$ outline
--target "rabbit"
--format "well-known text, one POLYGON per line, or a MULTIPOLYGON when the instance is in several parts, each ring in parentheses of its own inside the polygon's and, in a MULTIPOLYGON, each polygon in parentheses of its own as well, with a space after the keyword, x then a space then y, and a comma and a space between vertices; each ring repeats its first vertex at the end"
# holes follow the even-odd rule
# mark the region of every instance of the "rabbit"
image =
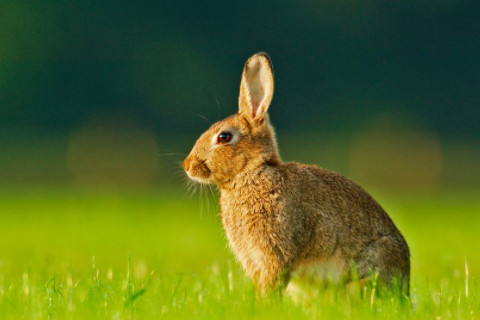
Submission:
POLYGON ((273 67, 269 56, 262 52, 251 56, 245 64, 241 79, 238 113, 214 124, 200 137, 183 163, 185 172, 192 180, 205 184, 214 184, 218 187, 220 196, 221 219, 230 247, 259 292, 264 295, 277 289, 281 290, 287 286, 292 275, 315 274, 328 282, 362 280, 369 280, 374 274, 386 284, 401 283, 401 290, 408 295, 410 268, 409 248, 404 238, 382 207, 362 188, 342 175, 316 166, 282 161, 279 155, 275 134, 267 112, 273 97, 274 86, 273 67))

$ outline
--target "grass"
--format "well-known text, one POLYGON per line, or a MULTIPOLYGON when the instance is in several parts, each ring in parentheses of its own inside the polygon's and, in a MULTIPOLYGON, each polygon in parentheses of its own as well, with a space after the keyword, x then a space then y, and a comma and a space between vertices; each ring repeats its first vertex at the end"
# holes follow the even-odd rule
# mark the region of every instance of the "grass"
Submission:
POLYGON ((254 290, 227 247, 214 202, 185 197, 182 189, 130 191, 47 188, 0 188, 0 318, 5 319, 148 319, 152 318, 179 319, 370 319, 480 319, 480 270, 480 199, 477 193, 444 192, 433 195, 391 195, 377 196, 404 234, 411 248, 412 256, 411 298, 405 303, 396 298, 381 298, 370 292, 361 292, 356 296, 347 295, 342 288, 320 288, 316 298, 297 305, 288 298, 256 299, 254 290))

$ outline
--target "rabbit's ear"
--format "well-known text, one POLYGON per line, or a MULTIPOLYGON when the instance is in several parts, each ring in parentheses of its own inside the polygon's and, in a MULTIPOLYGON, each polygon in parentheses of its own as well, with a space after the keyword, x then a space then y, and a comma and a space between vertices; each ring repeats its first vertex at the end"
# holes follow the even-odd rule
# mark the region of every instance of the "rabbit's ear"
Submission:
POLYGON ((273 70, 270 58, 267 54, 262 52, 254 55, 248 59, 244 67, 241 82, 239 100, 239 114, 243 114, 252 120, 263 122, 264 117, 272 100, 274 85, 273 70))

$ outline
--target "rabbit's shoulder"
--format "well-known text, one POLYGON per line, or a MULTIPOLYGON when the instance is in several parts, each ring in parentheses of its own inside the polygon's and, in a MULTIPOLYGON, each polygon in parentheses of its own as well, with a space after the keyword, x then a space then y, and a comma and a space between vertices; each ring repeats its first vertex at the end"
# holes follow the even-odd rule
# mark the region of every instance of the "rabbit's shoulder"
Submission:
POLYGON ((303 201, 329 204, 333 207, 337 208, 342 207, 363 211, 383 213, 384 211, 380 206, 364 189, 354 182, 346 177, 336 172, 313 165, 309 165, 293 162, 283 163, 279 169, 281 173, 283 184, 283 188, 292 198, 303 199, 303 201))

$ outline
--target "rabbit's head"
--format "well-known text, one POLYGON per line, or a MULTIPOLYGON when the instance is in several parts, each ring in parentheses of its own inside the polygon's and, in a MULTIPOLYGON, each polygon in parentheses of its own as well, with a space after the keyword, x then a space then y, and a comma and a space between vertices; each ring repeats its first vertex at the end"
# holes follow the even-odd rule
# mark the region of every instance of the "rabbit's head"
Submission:
POLYGON ((224 185, 233 181, 236 177, 253 171, 263 164, 277 165, 280 161, 277 149, 274 131, 269 121, 267 111, 273 96, 274 81, 272 65, 269 56, 265 53, 257 53, 248 59, 244 67, 242 75, 239 98, 239 109, 238 113, 214 124, 204 133, 200 137, 183 164, 186 172, 191 179, 204 183, 211 183, 219 185, 224 185))

